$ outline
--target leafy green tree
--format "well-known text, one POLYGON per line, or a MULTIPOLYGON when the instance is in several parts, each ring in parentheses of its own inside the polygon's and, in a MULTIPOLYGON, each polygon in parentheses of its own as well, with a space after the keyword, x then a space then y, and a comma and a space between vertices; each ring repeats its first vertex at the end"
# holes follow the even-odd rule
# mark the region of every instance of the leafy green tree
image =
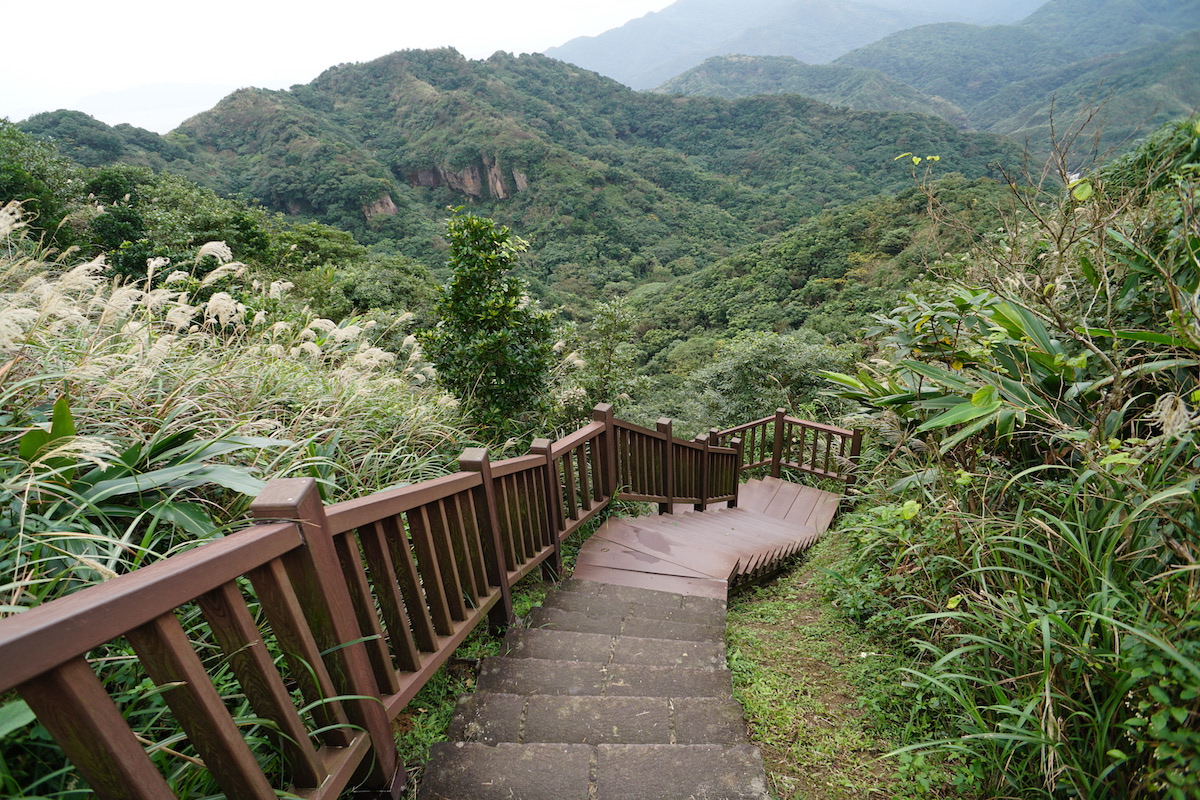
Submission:
POLYGON ((685 386, 700 407, 696 418, 710 420, 713 425, 732 425, 769 415, 781 406, 796 413, 803 406, 814 402, 824 385, 822 373, 833 365, 853 363, 854 354, 850 348, 831 346, 813 332, 804 330, 785 335, 762 332, 748 332, 741 334, 716 354, 713 362, 690 375, 685 386))
POLYGON ((465 402, 478 423, 497 433, 519 431, 520 422, 544 410, 553 357, 551 315, 537 307, 526 293, 526 283, 510 274, 519 253, 526 248, 525 242, 491 220, 458 210, 447 224, 450 253, 448 264, 454 275, 436 303, 437 326, 422 336, 426 353, 438 371, 440 384, 465 402))

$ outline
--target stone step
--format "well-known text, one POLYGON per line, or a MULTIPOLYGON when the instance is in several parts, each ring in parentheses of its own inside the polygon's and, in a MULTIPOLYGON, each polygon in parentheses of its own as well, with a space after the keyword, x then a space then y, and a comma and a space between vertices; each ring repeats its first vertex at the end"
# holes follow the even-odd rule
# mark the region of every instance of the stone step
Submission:
POLYGON ((588 595, 616 603, 629 603, 666 608, 678 608, 703 611, 719 611, 724 614, 726 604, 724 597, 718 598, 700 597, 676 592, 650 588, 608 584, 608 583, 576 578, 572 578, 559 585, 557 591, 588 595))
POLYGON ((640 800, 656 799, 701 800, 770 800, 759 750, 749 745, 602 744, 594 746, 578 744, 523 744, 503 743, 493 746, 477 743, 452 742, 434 745, 431 752, 439 767, 423 776, 418 795, 419 800, 640 800))
POLYGON ((731 693, 730 672, 723 667, 691 667, 613 664, 526 658, 490 657, 482 662, 476 690, 527 695, 702 697, 729 697, 731 693))
POLYGON ((747 742, 742 706, 730 698, 700 697, 626 697, 523 695, 488 692, 477 692, 460 698, 447 736, 452 740, 495 744, 501 742, 533 743, 634 744, 738 744, 747 742))
POLYGON ((676 608, 633 602, 615 602, 609 599, 579 592, 557 590, 548 595, 542 607, 585 614, 589 616, 622 618, 635 617, 642 619, 691 624, 725 626, 725 607, 703 609, 687 608, 676 608))
POLYGON ((567 631, 555 631, 533 628, 513 628, 505 638, 506 657, 582 662, 594 662, 600 664, 680 666, 685 667, 723 667, 726 663, 724 642, 699 642, 674 639, 657 639, 567 631))
POLYGON ((532 610, 525 620, 525 627, 535 629, 570 631, 616 635, 631 635, 644 638, 671 639, 694 641, 721 641, 724 637, 724 626, 720 624, 701 624, 644 617, 632 614, 621 616, 597 615, 551 607, 537 607, 532 610))

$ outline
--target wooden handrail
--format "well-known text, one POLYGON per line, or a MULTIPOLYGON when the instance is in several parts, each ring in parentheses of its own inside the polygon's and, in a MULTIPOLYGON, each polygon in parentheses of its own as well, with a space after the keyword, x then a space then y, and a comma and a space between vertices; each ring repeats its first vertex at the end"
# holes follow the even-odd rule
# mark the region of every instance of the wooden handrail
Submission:
POLYGON ((251 507, 258 524, 135 571, 0 621, 0 693, 17 688, 100 798, 163 797, 167 786, 109 696, 124 691, 100 680, 86 655, 125 637, 227 796, 268 798, 279 788, 312 800, 335 798, 352 779, 396 797, 405 779, 390 731, 390 722, 474 628, 485 622, 498 629, 513 620, 511 586, 539 565, 551 576, 561 572, 561 542, 618 499, 648 500, 669 514, 676 503, 737 505, 739 474, 745 466, 787 467, 851 482, 861 443, 861 433, 792 418, 783 413, 688 441, 673 437, 671 420, 660 420, 655 430, 616 419, 608 404, 595 408, 594 421, 556 441, 537 440, 527 454, 492 463, 483 448, 464 452, 457 473, 323 507, 312 479, 273 480, 251 507), (217 661, 227 663, 258 718, 269 720, 287 771, 265 776, 205 673, 217 661), (180 621, 199 612, 223 655, 217 660, 194 644, 180 621))

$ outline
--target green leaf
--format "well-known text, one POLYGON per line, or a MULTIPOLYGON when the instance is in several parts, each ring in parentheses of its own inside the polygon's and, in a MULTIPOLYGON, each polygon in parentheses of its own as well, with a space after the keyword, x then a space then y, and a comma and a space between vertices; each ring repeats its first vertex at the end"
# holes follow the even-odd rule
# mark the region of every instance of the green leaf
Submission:
POLYGON ((33 428, 21 436, 19 443, 18 452, 21 459, 27 462, 34 462, 43 448, 50 440, 50 433, 40 428, 33 428))
POLYGON ((76 432, 67 397, 64 395, 55 402, 53 408, 50 435, 51 440, 67 437, 74 437, 76 432))
POLYGON ((1001 403, 997 400, 987 406, 979 406, 967 401, 962 402, 950 410, 925 422, 916 429, 920 431, 927 431, 967 422, 995 413, 1001 407, 1001 403))
POLYGON ((0 706, 0 739, 29 724, 37 718, 24 700, 17 699, 0 706))
POLYGON ((997 405, 999 402, 996 387, 991 385, 984 385, 974 392, 970 401, 972 405, 982 408, 997 405))

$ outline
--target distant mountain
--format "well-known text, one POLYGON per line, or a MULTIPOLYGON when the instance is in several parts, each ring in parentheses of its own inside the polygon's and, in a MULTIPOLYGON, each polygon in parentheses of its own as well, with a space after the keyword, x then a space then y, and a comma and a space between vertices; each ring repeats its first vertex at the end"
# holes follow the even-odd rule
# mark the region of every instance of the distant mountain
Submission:
POLYGON ((581 37, 546 51, 546 55, 599 72, 636 89, 650 89, 711 57, 730 54, 791 56, 807 63, 821 64, 900 29, 938 21, 1015 22, 1037 7, 1041 0, 1015 0, 999 4, 985 0, 868 0, 746 0, 734 4, 728 0, 679 0, 670 6, 595 37, 581 37))
POLYGON ((733 55, 714 57, 653 89, 656 93, 722 97, 730 99, 761 94, 798 94, 837 106, 860 110, 920 113, 940 117, 959 127, 966 127, 967 119, 962 109, 942 98, 927 95, 877 70, 833 65, 809 65, 790 57, 733 55))
POLYGON ((1081 61, 1041 76, 1011 84, 972 109, 971 118, 976 127, 1009 136, 1020 142, 1041 143, 1049 141, 1052 110, 1059 136, 1073 127, 1079 129, 1079 141, 1085 142, 1098 132, 1097 155, 1129 144, 1132 139, 1145 136, 1165 122, 1197 113, 1200 108, 1200 31, 1192 31, 1172 41, 1144 46, 1126 53, 1111 54, 1081 61), (1093 120, 1086 125, 1079 115, 1098 109, 1093 120))
POLYGON ((1106 149, 1176 116, 1194 112, 1200 104, 1200 85, 1194 31, 1200 28, 1200 3, 1193 0, 1052 0, 1018 25, 984 27, 955 23, 929 25, 898 32, 837 59, 836 65, 879 70, 923 92, 950 100, 963 109, 972 127, 1028 140, 1036 154, 1047 153, 1050 109, 1054 106, 1060 123, 1070 124, 1083 106, 1106 105, 1099 118, 1106 149))
MULTIPOLYGON (((442 261, 440 233, 447 206, 466 205, 507 225, 532 242, 525 269, 552 301, 578 307, 648 280, 688 274, 736 248, 785 229, 826 207, 911 186, 911 176, 893 160, 906 149, 940 154, 944 168, 975 178, 994 173, 994 162, 1016 163, 1019 149, 995 135, 963 133, 944 121, 921 115, 839 109, 794 94, 733 100, 638 93, 607 78, 540 55, 512 56, 500 53, 485 61, 469 61, 452 50, 399 52, 372 62, 332 67, 311 83, 284 91, 242 89, 145 148, 123 139, 106 151, 116 160, 143 162, 176 147, 174 164, 205 183, 252 198, 298 219, 314 219, 341 227, 378 248, 417 257, 436 270, 442 261)), ((61 112, 36 121, 46 136, 74 125, 75 135, 59 138, 69 152, 97 153, 113 131, 61 112)))

